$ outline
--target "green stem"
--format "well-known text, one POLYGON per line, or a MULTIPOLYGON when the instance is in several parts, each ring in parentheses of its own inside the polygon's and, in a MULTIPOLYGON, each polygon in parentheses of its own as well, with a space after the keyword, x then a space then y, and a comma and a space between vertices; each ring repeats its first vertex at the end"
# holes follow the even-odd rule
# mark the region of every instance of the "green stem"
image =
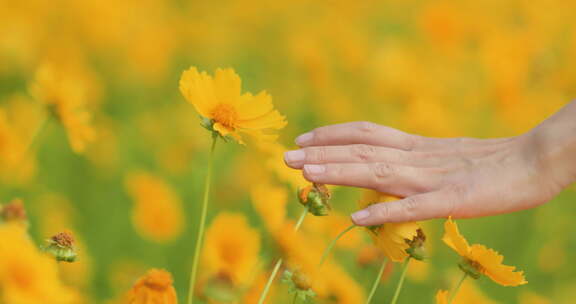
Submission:
POLYGON ((208 163, 208 167, 206 176, 204 193, 201 213, 199 227, 197 235, 192 268, 190 274, 190 278, 188 294, 188 299, 187 304, 193 304, 195 285, 199 259, 202 246, 208 205, 211 183, 212 170, 215 147, 217 142, 218 136, 212 135, 212 143, 209 155, 208 163))
POLYGON ((452 302, 457 294, 464 281, 467 277, 468 276, 466 272, 464 272, 463 275, 457 284, 455 288, 451 294, 448 301, 448 304, 452 303, 452 302))
MULTIPOLYGON (((259 299, 258 304, 263 304, 265 300, 273 282, 283 262, 283 258, 280 258, 276 263, 270 276, 268 279, 263 291, 262 292, 259 299)), ((308 212, 308 208, 304 208, 304 210, 298 220, 294 228, 294 231, 298 231, 304 220, 308 212)))
POLYGON ((382 276, 387 264, 388 260, 388 259, 385 258, 383 261, 381 266, 378 272, 378 274, 373 284, 370 292, 368 297, 366 301, 366 304, 367 304, 371 303, 373 296, 374 296, 378 286, 379 286, 381 279, 382 276))
POLYGON ((297 299, 298 293, 295 293, 293 299, 292 304, 296 304, 297 303, 297 299))
POLYGON ((397 301, 404 282, 407 271, 411 257, 408 257, 405 262, 403 266, 403 268, 399 282, 395 291, 394 296, 392 300, 391 304, 396 304, 397 301))
POLYGON ((354 228, 357 227, 355 224, 351 225, 341 232, 330 242, 328 246, 324 251, 322 255, 321 259, 319 263, 319 268, 324 263, 332 249, 340 238, 348 232, 354 228))

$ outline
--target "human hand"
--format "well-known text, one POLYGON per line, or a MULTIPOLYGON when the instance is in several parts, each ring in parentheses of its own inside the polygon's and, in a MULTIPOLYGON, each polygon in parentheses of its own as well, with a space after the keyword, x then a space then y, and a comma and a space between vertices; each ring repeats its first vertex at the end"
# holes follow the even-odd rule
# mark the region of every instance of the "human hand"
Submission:
MULTIPOLYGON (((562 139, 562 149, 555 143, 551 143, 549 134, 557 127, 551 118, 549 126, 543 125, 526 134, 516 137, 493 139, 452 138, 448 139, 422 137, 409 134, 387 127, 367 122, 355 122, 321 127, 300 136, 295 141, 302 149, 286 152, 285 157, 286 164, 295 169, 302 169, 305 178, 311 182, 367 188, 405 198, 399 201, 376 204, 353 214, 352 219, 358 225, 374 225, 390 222, 412 221, 451 216, 458 218, 477 217, 505 213, 530 208, 545 203, 576 179, 576 169, 569 152, 576 152, 574 141, 562 139)), ((576 126, 572 129, 563 132, 576 131, 576 126)), ((573 103, 572 115, 575 107, 573 103)))

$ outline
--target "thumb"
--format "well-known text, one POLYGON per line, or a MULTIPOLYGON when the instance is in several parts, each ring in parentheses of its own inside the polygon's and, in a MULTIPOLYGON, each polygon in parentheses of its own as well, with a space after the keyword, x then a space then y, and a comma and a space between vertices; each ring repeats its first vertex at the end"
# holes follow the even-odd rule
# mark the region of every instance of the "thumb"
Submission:
POLYGON ((390 202, 374 204, 362 210, 356 212, 351 215, 352 220, 356 225, 365 226, 371 226, 391 222, 400 222, 417 221, 435 218, 447 217, 453 215, 457 204, 461 204, 463 199, 466 197, 465 192, 465 188, 461 186, 455 186, 428 193, 411 196, 401 200, 390 202))

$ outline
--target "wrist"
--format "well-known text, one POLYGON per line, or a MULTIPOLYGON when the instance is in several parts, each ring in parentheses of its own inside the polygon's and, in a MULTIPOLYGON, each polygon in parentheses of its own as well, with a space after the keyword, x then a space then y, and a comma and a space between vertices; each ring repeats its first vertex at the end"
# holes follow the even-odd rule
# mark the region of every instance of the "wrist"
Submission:
POLYGON ((576 181, 576 100, 562 109, 533 130, 529 134, 533 139, 534 150, 538 153, 538 157, 546 176, 551 178, 559 186, 563 188, 576 181))

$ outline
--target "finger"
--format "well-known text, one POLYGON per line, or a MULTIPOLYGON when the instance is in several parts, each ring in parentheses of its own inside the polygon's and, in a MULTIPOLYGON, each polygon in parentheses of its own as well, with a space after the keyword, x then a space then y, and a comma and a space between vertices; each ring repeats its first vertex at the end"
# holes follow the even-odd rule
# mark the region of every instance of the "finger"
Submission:
POLYGON ((293 168, 300 169, 306 164, 343 163, 357 163, 380 162, 387 162, 404 165, 411 165, 428 162, 429 164, 429 159, 407 151, 383 147, 360 144, 355 145, 337 146, 328 146, 308 147, 298 150, 285 152, 284 159, 287 165, 293 168))
POLYGON ((368 122, 351 122, 347 123, 326 126, 315 129, 296 138, 296 144, 302 147, 313 146, 347 145, 352 144, 362 144, 389 147, 405 150, 411 150, 417 137, 411 135, 395 129, 368 122))
POLYGON ((375 204, 356 212, 351 215, 353 221, 356 225, 367 226, 378 225, 391 222, 404 222, 415 221, 452 216, 458 216, 458 210, 457 206, 464 205, 467 198, 467 187, 459 185, 455 185, 441 190, 418 195, 411 196, 401 200, 391 202, 375 204))
POLYGON ((411 167, 381 162, 379 163, 340 163, 318 164, 308 164, 304 165, 303 170, 304 177, 311 182, 326 184, 368 188, 398 196, 407 196, 429 191, 438 187, 438 182, 442 180, 442 172, 437 169, 411 167))

